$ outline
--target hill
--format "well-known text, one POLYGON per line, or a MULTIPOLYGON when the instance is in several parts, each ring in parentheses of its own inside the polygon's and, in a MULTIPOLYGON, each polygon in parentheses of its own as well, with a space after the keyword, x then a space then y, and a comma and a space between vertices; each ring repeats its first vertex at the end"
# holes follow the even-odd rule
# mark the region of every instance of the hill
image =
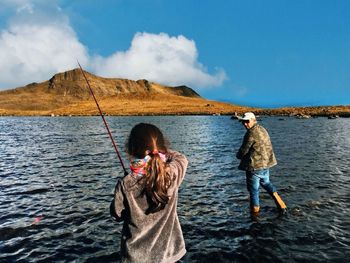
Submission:
MULTIPOLYGON (((144 79, 136 81, 126 79, 110 78, 104 78, 97 76, 85 71, 87 77, 95 95, 104 113, 108 115, 175 115, 204 114, 232 114, 236 112, 240 113, 249 110, 253 110, 252 108, 214 101, 207 100, 202 97, 192 89, 186 86, 170 87, 151 82, 144 79)), ((32 83, 25 86, 0 92, 0 115, 30 116, 35 115, 97 115, 98 111, 90 93, 83 75, 80 69, 74 69, 69 71, 56 74, 48 80, 40 83, 32 83)))
MULTIPOLYGON (((201 115, 222 114, 229 115, 240 114, 247 111, 253 111, 259 115, 277 115, 303 117, 315 116, 342 117, 350 117, 350 106, 291 107, 274 109, 261 109, 208 100, 203 98, 192 89, 186 86, 171 87, 148 81, 144 79, 135 81, 126 79, 114 78, 105 78, 97 76, 85 71, 85 73, 101 107, 106 115, 201 115)), ((80 115, 85 116, 98 115, 98 111, 89 90, 80 68, 68 71, 56 74, 46 81, 39 83, 32 83, 25 86, 0 92, 0 115, 7 116, 69 116, 80 115)))

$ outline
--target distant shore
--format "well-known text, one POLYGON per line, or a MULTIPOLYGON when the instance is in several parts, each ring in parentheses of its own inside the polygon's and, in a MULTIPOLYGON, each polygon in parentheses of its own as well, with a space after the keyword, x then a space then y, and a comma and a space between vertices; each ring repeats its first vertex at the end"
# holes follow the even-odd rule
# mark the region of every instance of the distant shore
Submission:
MULTIPOLYGON (((213 104, 207 104, 211 106, 199 107, 197 110, 178 107, 172 107, 171 110, 163 108, 150 110, 131 109, 127 107, 124 108, 124 111, 120 109, 104 111, 104 116, 182 116, 201 115, 205 116, 214 115, 225 115, 234 117, 242 114, 247 111, 251 111, 261 116, 278 116, 302 118, 305 119, 315 117, 326 117, 330 118, 345 117, 350 117, 350 106, 329 106, 307 107, 294 107, 271 109, 267 109, 243 107, 236 108, 224 107, 218 107, 213 104)), ((43 116, 54 117, 65 116, 69 117, 78 116, 100 116, 94 105, 90 105, 90 106, 80 110, 76 108, 68 110, 64 110, 60 109, 56 110, 40 110, 42 111, 29 110, 25 111, 21 110, 8 110, 0 109, 0 116, 43 116)))
POLYGON ((301 118, 318 117, 327 117, 331 118, 344 117, 350 117, 350 106, 327 106, 305 107, 289 107, 273 109, 262 109, 257 111, 261 115, 266 115, 285 116, 289 116, 301 118))

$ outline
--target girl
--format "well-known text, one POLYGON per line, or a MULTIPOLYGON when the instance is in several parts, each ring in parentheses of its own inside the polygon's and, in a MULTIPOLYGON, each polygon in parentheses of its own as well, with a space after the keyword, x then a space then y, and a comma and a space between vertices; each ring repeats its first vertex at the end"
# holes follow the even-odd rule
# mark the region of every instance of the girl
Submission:
POLYGON ((155 126, 150 124, 141 123, 133 127, 129 136, 126 146, 131 162, 130 166, 131 173, 118 182, 115 189, 114 199, 111 204, 111 214, 118 222, 124 221, 122 232, 121 247, 122 262, 175 262, 181 259, 186 252, 184 240, 177 213, 177 207, 178 189, 184 177, 187 168, 188 162, 185 156, 177 152, 168 150, 162 132, 155 126))

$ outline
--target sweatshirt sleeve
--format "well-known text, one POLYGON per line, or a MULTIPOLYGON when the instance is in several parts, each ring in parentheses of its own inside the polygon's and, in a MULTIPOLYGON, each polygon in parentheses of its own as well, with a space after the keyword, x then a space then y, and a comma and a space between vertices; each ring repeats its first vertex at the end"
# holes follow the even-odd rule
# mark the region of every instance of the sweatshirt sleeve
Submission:
POLYGON ((122 181, 120 178, 117 183, 115 188, 114 197, 110 205, 110 213, 113 218, 118 222, 120 222, 124 220, 125 218, 124 213, 125 215, 124 196, 122 186, 122 181))
POLYGON ((168 160, 166 161, 168 161, 171 173, 174 177, 175 179, 176 185, 179 186, 183 180, 185 176, 186 171, 188 166, 188 161, 186 157, 182 154, 178 152, 169 150, 167 154, 168 160))
POLYGON ((244 137, 243 142, 239 150, 236 155, 237 159, 241 159, 247 154, 254 143, 253 137, 250 132, 247 132, 244 137))

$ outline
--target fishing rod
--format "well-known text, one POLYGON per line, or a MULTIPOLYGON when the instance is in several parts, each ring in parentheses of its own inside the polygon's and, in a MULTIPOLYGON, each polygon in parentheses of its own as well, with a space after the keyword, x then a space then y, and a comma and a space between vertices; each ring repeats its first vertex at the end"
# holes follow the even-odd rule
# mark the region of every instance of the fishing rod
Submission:
POLYGON ((125 176, 129 174, 128 173, 125 167, 119 152, 116 144, 111 133, 107 123, 102 112, 97 100, 95 96, 88 80, 79 62, 80 61, 77 61, 80 69, 82 73, 87 84, 91 94, 95 102, 103 121, 108 133, 114 147, 115 151, 122 166, 124 173, 125 176))

